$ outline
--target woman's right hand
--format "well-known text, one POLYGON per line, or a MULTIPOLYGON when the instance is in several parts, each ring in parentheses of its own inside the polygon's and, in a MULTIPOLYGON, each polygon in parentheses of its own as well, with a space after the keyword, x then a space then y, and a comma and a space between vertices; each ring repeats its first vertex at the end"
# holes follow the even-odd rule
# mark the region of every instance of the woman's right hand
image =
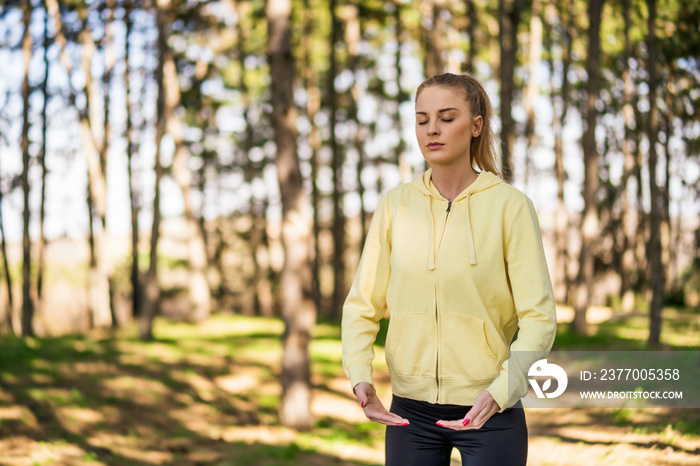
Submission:
POLYGON ((405 426, 409 424, 408 420, 386 410, 371 384, 365 382, 361 382, 354 387, 354 391, 363 409, 365 416, 372 421, 391 426, 405 426))

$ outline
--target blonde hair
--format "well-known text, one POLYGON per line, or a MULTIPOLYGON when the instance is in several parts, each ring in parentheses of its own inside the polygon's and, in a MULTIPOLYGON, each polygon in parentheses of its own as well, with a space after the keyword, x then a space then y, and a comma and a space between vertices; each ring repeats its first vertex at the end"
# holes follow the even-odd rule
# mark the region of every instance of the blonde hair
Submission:
POLYGON ((496 152, 496 137, 491 127, 492 111, 490 100, 483 84, 476 78, 468 74, 457 75, 450 73, 445 73, 430 77, 420 84, 416 92, 416 102, 421 92, 427 87, 437 87, 453 89, 463 96, 473 116, 482 116, 482 127, 481 134, 471 139, 470 150, 471 164, 476 169, 490 172, 503 178, 501 162, 496 152))

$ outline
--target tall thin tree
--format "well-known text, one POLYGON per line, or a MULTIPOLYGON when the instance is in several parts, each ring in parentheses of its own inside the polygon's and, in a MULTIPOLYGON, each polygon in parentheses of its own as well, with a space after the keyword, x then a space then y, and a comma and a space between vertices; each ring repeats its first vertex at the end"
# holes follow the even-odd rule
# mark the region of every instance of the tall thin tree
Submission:
POLYGON ((514 121, 512 117, 512 105, 515 86, 514 77, 516 61, 517 41, 517 31, 520 19, 523 0, 499 0, 499 25, 500 59, 499 75, 500 79, 500 105, 502 152, 502 158, 503 174, 506 180, 512 180, 512 165, 511 156, 515 140, 515 132, 514 121))
POLYGON ((468 39, 468 48, 466 60, 462 69, 463 71, 472 73, 474 71, 477 48, 476 39, 476 30, 478 23, 477 11, 475 3, 475 0, 464 0, 466 12, 467 20, 466 34, 468 39))
POLYGON ((131 217, 131 263, 130 278, 132 293, 132 314, 135 317, 141 314, 141 289, 139 275, 139 215, 140 203, 135 181, 135 150, 133 128, 134 105, 132 103, 131 59, 133 20, 132 16, 133 8, 133 0, 125 0, 124 20, 125 24, 124 83, 126 95, 125 103, 126 107, 125 126, 125 133, 127 158, 128 183, 131 217))
POLYGON ((31 291, 31 243, 29 231, 30 227, 30 206, 29 201, 30 187, 29 183, 30 151, 29 131, 30 125, 29 117, 30 105, 29 101, 30 95, 29 70, 32 53, 33 41, 30 29, 33 9, 31 0, 24 0, 23 7, 23 19, 22 52, 24 60, 24 69, 22 85, 23 112, 21 142, 23 164, 21 178, 23 197, 23 257, 22 276, 23 280, 22 291, 23 302, 22 307, 22 335, 26 337, 35 335, 32 324, 34 308, 31 291))
POLYGON ((525 108, 526 116, 525 136, 527 143, 527 147, 525 155, 525 173, 524 180, 526 187, 530 181, 531 172, 533 168, 533 158, 531 154, 537 144, 536 129, 536 114, 535 109, 537 96, 539 95, 540 79, 540 75, 539 71, 542 53, 543 31, 541 16, 541 10, 542 4, 540 0, 533 0, 530 23, 530 33, 527 60, 528 79, 524 92, 523 104, 525 108))
POLYGON ((155 181, 153 203, 153 216, 150 241, 149 267, 144 280, 142 311, 139 320, 139 335, 142 340, 151 340, 153 336, 153 321, 159 310, 161 292, 158 271, 158 246, 160 235, 161 212, 160 207, 160 186, 164 171, 161 161, 161 148, 166 128, 165 110, 166 106, 166 99, 164 81, 164 69, 168 47, 166 27, 167 19, 167 8, 169 8, 169 0, 158 0, 156 4, 157 50, 158 58, 154 76, 158 90, 156 106, 155 157, 154 163, 155 181))
MULTIPOLYGON (((313 215, 313 239, 314 249, 312 267, 313 293, 316 309, 322 309, 321 276, 321 262, 320 235, 321 231, 320 208, 321 195, 318 185, 319 159, 319 152, 322 145, 322 141, 319 127, 315 120, 321 108, 321 91, 319 87, 319 78, 314 66, 313 57, 313 44, 315 16, 312 8, 310 8, 309 0, 304 0, 304 34, 302 38, 302 50, 304 50, 304 65, 302 70, 304 86, 308 94, 306 110, 306 116, 311 126, 309 134, 309 144, 311 151, 310 161, 311 169, 311 199, 313 215)), ((353 46, 349 44, 349 52, 352 53, 353 46)))
POLYGON ((549 77, 550 88, 553 112, 552 117, 552 126, 554 134, 554 151, 555 159, 554 170, 557 183, 557 208, 555 216, 555 240, 556 248, 555 271, 553 275, 555 296, 559 302, 568 302, 569 287, 567 269, 567 232, 569 220, 565 202, 565 191, 566 171, 564 165, 564 144, 563 131, 568 113, 570 94, 570 82, 568 76, 571 60, 572 39, 571 34, 571 23, 573 15, 569 12, 570 6, 570 0, 564 0, 547 6, 548 16, 553 22, 556 17, 560 24, 560 43, 562 48, 561 67, 561 85, 557 91, 555 84, 555 61, 553 55, 553 24, 548 22, 545 33, 548 61, 550 70, 549 77))
MULTIPOLYGON (((163 88, 165 95, 165 101, 164 116, 166 120, 166 131, 172 138, 175 146, 171 169, 171 174, 182 192, 184 215, 187 227, 186 234, 186 239, 188 250, 188 296, 190 311, 188 317, 193 321, 201 321, 209 317, 211 310, 211 292, 206 274, 208 266, 208 259, 203 232, 195 215, 192 199, 192 173, 188 165, 191 154, 184 140, 184 125, 176 111, 181 104, 181 93, 175 60, 166 39, 169 32, 168 26, 164 25, 162 31, 167 36, 164 41, 163 88)), ((172 1, 158 0, 164 10, 163 14, 167 15, 167 25, 171 24, 174 19, 174 6, 172 1)))
POLYGON ((284 263, 281 279, 281 286, 284 299, 282 311, 285 327, 283 336, 281 420, 285 425, 300 428, 310 428, 314 420, 310 409, 311 393, 309 344, 316 317, 316 311, 311 298, 310 239, 312 220, 308 201, 303 189, 303 183, 297 151, 296 132, 297 113, 293 101, 293 91, 294 61, 291 46, 291 0, 267 0, 266 15, 268 23, 268 55, 271 77, 272 116, 277 152, 276 165, 282 201, 282 239, 284 250, 284 263))
MULTIPOLYGON (((6 316, 6 323, 11 333, 14 333, 13 313, 14 309, 12 283, 8 261, 7 252, 7 246, 4 226, 3 209, 2 210, 3 202, 3 195, 2 186, 0 182, 0 247, 2 255, 4 276, 8 294, 8 306, 6 316)), ((2 159, 0 156, 0 162, 2 159)))
MULTIPOLYGON (((82 142, 88 169, 88 192, 90 207, 100 219, 103 234, 106 234, 107 196, 107 180, 104 168, 107 164, 100 159, 100 147, 93 131, 95 127, 94 118, 96 111, 96 101, 92 77, 92 62, 94 58, 95 45, 91 29, 88 24, 89 14, 88 5, 82 5, 79 11, 81 26, 79 33, 79 42, 82 48, 81 63, 85 79, 81 90, 85 101, 83 108, 78 105, 78 92, 74 87, 71 78, 73 67, 67 48, 68 41, 65 35, 61 13, 57 0, 46 0, 46 4, 55 24, 55 40, 59 47, 60 60, 68 76, 69 102, 78 110, 82 142)), ((112 322, 112 312, 110 304, 110 296, 107 259, 108 245, 103 236, 97 241, 94 273, 91 278, 89 294, 90 306, 94 312, 91 318, 96 326, 110 326, 112 322)))
POLYGON ((38 251, 37 278, 37 299, 40 307, 42 304, 45 252, 46 241, 45 236, 45 212, 47 168, 46 164, 47 144, 48 115, 47 113, 49 98, 48 85, 50 64, 49 63, 48 50, 50 43, 48 32, 48 25, 49 13, 48 8, 44 7, 43 54, 44 76, 40 87, 43 98, 43 102, 41 115, 42 127, 42 140, 40 152, 41 180, 41 196, 40 201, 38 251))
MULTIPOLYGON (((623 191, 621 198, 621 209, 623 236, 622 254, 620 278, 621 283, 622 306, 624 311, 631 311, 634 304, 634 293, 632 287, 633 277, 636 273, 634 261, 634 212, 631 206, 630 198, 632 197, 627 188, 629 180, 633 177, 636 158, 633 152, 632 135, 635 117, 634 113, 632 95, 634 91, 633 81, 631 75, 631 68, 629 63, 632 56, 632 42, 630 37, 631 21, 631 0, 623 0, 624 39, 623 66, 623 110, 624 126, 623 145, 624 167, 623 176, 620 184, 623 191)), ((638 184, 642 180, 636 180, 638 184)))
POLYGON ((656 0, 647 0, 648 13, 647 50, 648 55, 647 64, 647 69, 649 85, 649 115, 647 121, 647 136, 649 143, 649 181, 651 204, 649 219, 650 236, 648 246, 648 251, 652 297, 649 313, 650 321, 650 327, 648 345, 653 348, 659 346, 662 327, 662 312, 664 299, 665 275, 662 260, 661 227, 663 211, 663 195, 656 180, 658 157, 656 146, 658 138, 658 125, 657 89, 656 28, 656 0))
POLYGON ((344 148, 338 141, 336 130, 338 123, 338 93, 335 87, 335 80, 338 74, 338 60, 336 48, 341 38, 341 26, 336 9, 337 5, 337 0, 329 0, 329 7, 331 20, 330 61, 327 82, 329 96, 330 128, 330 145, 332 156, 333 190, 332 194, 333 206, 333 223, 332 227, 333 243, 333 255, 332 262, 334 274, 334 281, 331 312, 333 317, 339 321, 346 293, 345 278, 345 263, 344 259, 345 247, 345 231, 344 194, 343 180, 344 148))
POLYGON ((575 314, 572 323, 572 331, 579 333, 587 333, 587 327, 586 315, 590 300, 594 277, 594 257, 593 246, 598 234, 598 215, 596 205, 596 195, 599 185, 598 160, 596 149, 595 131, 597 122, 596 101, 598 97, 600 76, 600 29, 603 0, 591 0, 589 4, 588 13, 589 18, 588 43, 586 62, 586 70, 588 77, 586 89, 585 118, 586 125, 583 135, 584 175, 584 185, 583 189, 584 205, 582 216, 582 235, 579 259, 579 269, 576 282, 576 293, 574 297, 574 308, 575 314))

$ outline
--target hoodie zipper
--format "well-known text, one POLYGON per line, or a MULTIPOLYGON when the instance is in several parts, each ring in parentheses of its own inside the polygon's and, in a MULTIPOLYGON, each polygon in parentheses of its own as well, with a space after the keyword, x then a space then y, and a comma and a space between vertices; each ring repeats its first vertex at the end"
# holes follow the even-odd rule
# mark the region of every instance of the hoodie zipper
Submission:
MULTIPOLYGON (((437 339, 436 362, 436 397, 435 404, 439 401, 440 388, 439 373, 439 344, 440 338, 437 339)), ((438 256, 446 228, 449 215, 451 211, 452 201, 448 201, 445 218, 444 222, 443 227, 438 245, 438 256)), ((441 332, 438 306, 437 302, 438 296, 437 283, 436 279, 435 286, 436 305, 435 308, 436 323, 438 338, 441 332)))

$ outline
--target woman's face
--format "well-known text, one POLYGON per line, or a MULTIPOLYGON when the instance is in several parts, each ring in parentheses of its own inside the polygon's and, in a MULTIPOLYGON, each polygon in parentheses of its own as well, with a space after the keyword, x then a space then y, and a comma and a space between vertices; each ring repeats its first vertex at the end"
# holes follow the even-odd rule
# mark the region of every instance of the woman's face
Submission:
POLYGON ((433 165, 442 165, 446 166, 466 163, 470 166, 469 153, 471 138, 479 135, 482 128, 482 116, 473 117, 463 97, 452 89, 433 86, 422 89, 416 103, 416 135, 422 153, 427 162, 433 165))

